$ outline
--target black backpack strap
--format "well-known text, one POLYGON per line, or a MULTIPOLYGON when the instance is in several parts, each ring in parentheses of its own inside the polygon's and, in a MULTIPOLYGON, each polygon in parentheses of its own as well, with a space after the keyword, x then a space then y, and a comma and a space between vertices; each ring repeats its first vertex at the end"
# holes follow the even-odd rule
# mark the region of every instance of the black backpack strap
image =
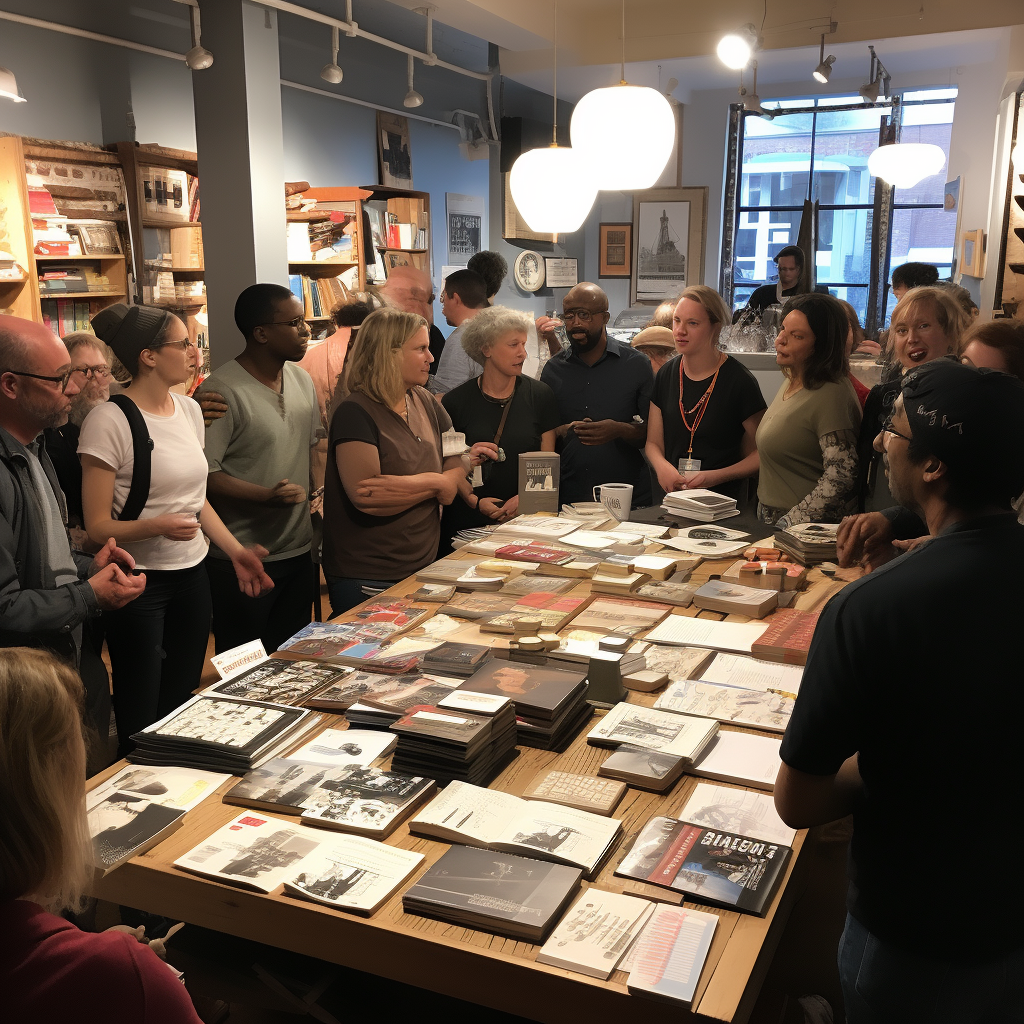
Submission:
POLYGON ((119 521, 133 521, 138 519, 145 507, 148 500, 151 484, 152 450, 154 446, 142 414, 138 407, 127 394, 120 393, 110 396, 109 400, 120 408, 128 421, 132 438, 134 457, 133 475, 128 495, 123 508, 118 517, 119 521))

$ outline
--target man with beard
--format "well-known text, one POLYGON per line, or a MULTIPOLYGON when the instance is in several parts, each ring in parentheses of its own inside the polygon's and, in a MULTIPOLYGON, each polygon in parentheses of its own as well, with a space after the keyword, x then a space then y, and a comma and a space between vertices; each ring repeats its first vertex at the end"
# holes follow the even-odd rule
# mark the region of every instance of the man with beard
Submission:
POLYGON ((825 606, 815 630, 797 701, 779 753, 783 762, 774 791, 776 806, 786 824, 801 829, 854 814, 846 926, 839 948, 839 967, 849 1024, 924 1021, 934 1024, 1019 1020, 1024 994, 1024 943, 1019 926, 1024 904, 1022 889, 975 871, 980 900, 971 900, 969 928, 950 928, 950 900, 935 897, 949 890, 952 865, 963 845, 951 834, 1002 823, 1018 804, 1020 688, 1007 673, 1019 660, 1020 576, 1024 569, 1024 531, 1010 505, 1024 487, 1024 382, 1007 374, 936 360, 906 373, 892 415, 874 442, 883 451, 892 495, 926 523, 931 540, 846 587, 825 606), (992 700, 974 699, 980 683, 992 689, 992 700), (941 772, 953 757, 960 767, 941 772))
MULTIPOLYGON (((545 365, 540 379, 554 391, 563 423, 557 430, 561 460, 560 500, 569 503, 592 501, 594 486, 614 482, 633 485, 633 504, 642 507, 651 501, 650 474, 642 454, 646 439, 646 424, 654 381, 650 361, 640 352, 607 336, 606 328, 609 318, 607 294, 596 284, 585 282, 575 286, 564 296, 562 318, 571 344, 570 352, 556 351, 545 365)), ((552 346, 556 321, 544 316, 537 320, 538 333, 552 346)))

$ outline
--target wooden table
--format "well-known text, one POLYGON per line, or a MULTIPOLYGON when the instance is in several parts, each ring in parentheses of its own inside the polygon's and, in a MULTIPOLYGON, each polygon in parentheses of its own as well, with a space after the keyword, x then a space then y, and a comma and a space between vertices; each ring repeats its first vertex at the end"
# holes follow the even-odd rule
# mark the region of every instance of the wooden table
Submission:
MULTIPOLYGON (((404 913, 400 891, 370 919, 287 896, 255 894, 178 870, 172 862, 240 812, 213 795, 188 814, 181 828, 158 846, 114 870, 94 885, 93 896, 300 953, 532 1019, 563 1024, 568 1015, 589 1023, 629 1021, 631 1014, 642 1014, 645 1024, 686 1018, 744 1022, 750 1014, 791 909, 800 892, 805 859, 800 856, 807 832, 798 833, 789 867, 765 918, 695 905, 718 914, 720 921, 693 1005, 696 1017, 675 1006, 628 995, 623 971, 604 982, 534 962, 538 946, 404 913)), ((562 755, 526 747, 491 787, 520 795, 534 776, 552 768, 593 775, 610 751, 587 745, 584 730, 562 755)), ((622 819, 627 840, 655 814, 675 815, 684 807, 697 781, 686 774, 668 794, 657 795, 630 788, 613 816, 622 819)), ((403 889, 412 884, 449 846, 415 837, 402 825, 387 843, 425 854, 425 860, 403 889)), ((592 884, 611 891, 644 892, 644 885, 613 876, 622 853, 623 839, 592 884)), ((836 585, 812 569, 808 590, 797 600, 796 608, 817 607, 836 585)), ((507 646, 507 639, 481 633, 470 622, 456 636, 457 640, 507 646)), ((723 570, 733 559, 702 563, 691 577, 697 582, 723 570)), ((409 579, 387 591, 393 596, 405 595, 420 585, 409 579)), ((631 693, 632 702, 651 704, 657 695, 631 693)), ((90 787, 110 777, 123 763, 90 780, 90 787)), ((326 726, 345 727, 345 719, 328 716, 326 726)), ((724 618, 716 613, 700 612, 701 617, 724 618)), ((588 580, 573 588, 586 593, 588 580)))

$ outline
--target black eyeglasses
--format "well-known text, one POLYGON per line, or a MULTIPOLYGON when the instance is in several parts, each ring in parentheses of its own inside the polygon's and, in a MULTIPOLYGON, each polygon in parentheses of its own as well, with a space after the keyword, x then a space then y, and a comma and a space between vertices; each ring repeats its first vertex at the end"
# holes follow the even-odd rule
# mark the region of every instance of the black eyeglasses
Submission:
POLYGON ((112 371, 110 367, 106 365, 97 365, 95 366, 77 367, 71 372, 74 374, 79 374, 86 380, 92 377, 102 380, 106 380, 112 376, 112 371))
POLYGON ((883 438, 883 447, 888 448, 888 439, 889 435, 911 442, 912 438, 899 432, 893 428, 893 417, 889 416, 882 425, 881 430, 883 438))
POLYGON ((598 311, 596 312, 584 309, 575 309, 573 310, 563 310, 561 317, 563 323, 573 320, 583 323, 589 323, 596 316, 600 316, 604 311, 598 311))
POLYGON ((155 350, 166 347, 180 348, 182 351, 186 351, 192 347, 196 347, 195 343, 190 339, 184 339, 184 340, 165 342, 155 346, 151 346, 151 350, 155 350))
POLYGON ((292 320, 283 322, 275 321, 263 324, 257 325, 262 327, 271 326, 285 326, 297 329, 301 329, 301 326, 305 324, 308 328, 308 326, 303 315, 292 320))
POLYGON ((61 393, 64 393, 72 376, 81 375, 81 371, 70 368, 61 375, 45 375, 23 371, 18 371, 11 369, 0 371, 0 373, 10 373, 14 375, 36 379, 59 385, 61 393))

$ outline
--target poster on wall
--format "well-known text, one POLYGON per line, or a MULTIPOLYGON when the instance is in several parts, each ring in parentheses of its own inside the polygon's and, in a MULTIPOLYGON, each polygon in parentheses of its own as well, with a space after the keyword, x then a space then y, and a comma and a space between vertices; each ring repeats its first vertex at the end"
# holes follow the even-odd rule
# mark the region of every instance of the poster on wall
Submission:
POLYGON ((482 247, 484 204, 483 198, 453 193, 446 193, 446 207, 448 238, 448 264, 465 266, 471 256, 480 251, 482 247))
POLYGON ((664 188, 634 193, 634 247, 631 303, 654 304, 677 297, 688 285, 703 283, 707 188, 664 188))
POLYGON ((411 160, 409 122, 406 117, 378 110, 377 117, 378 145, 380 168, 380 183, 385 186, 408 189, 413 187, 411 160))
POLYGON ((629 223, 600 223, 599 228, 599 277, 629 277, 631 272, 632 240, 633 225, 629 223))
POLYGON ((546 284, 549 288, 572 287, 578 283, 578 266, 576 258, 553 258, 547 257, 545 261, 545 272, 546 284))

